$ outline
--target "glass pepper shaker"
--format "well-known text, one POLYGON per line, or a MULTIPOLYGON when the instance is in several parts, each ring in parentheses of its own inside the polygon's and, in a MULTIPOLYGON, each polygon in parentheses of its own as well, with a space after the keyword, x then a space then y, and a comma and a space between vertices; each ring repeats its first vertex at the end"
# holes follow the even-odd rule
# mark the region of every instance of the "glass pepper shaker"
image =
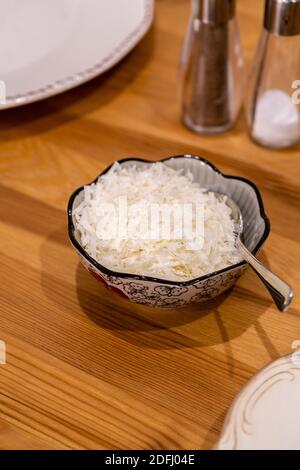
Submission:
POLYGON ((235 0, 192 0, 192 12, 182 52, 180 68, 180 92, 182 121, 189 128, 199 133, 210 134, 225 132, 234 125, 241 107, 243 88, 243 72, 244 64, 238 26, 235 14, 235 0))
POLYGON ((275 149, 286 148, 300 142, 300 104, 296 97, 299 93, 293 88, 297 88, 297 81, 300 77, 300 0, 266 0, 264 26, 257 50, 249 81, 246 105, 247 122, 250 135, 258 144, 275 149))

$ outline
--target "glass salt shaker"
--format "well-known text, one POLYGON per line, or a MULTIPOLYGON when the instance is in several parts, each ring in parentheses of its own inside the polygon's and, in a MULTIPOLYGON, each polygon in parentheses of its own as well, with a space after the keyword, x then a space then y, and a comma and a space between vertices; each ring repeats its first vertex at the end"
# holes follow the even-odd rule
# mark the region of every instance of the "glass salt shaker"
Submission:
POLYGON ((250 76, 246 106, 247 122, 250 135, 258 144, 275 149, 286 148, 300 142, 300 107, 299 92, 297 88, 300 84, 299 80, 300 76, 300 0, 266 0, 264 25, 250 76))
POLYGON ((224 132, 231 128, 235 123, 241 107, 243 90, 243 72, 244 64, 238 26, 235 14, 235 0, 192 0, 192 12, 181 58, 180 71, 180 92, 182 120, 187 127, 199 133, 212 134, 224 132))

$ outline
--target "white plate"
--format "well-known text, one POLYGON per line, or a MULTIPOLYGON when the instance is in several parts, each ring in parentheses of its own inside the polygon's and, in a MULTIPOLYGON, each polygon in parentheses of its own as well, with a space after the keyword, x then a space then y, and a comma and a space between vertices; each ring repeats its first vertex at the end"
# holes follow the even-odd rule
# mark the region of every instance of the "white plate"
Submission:
POLYGON ((300 415, 300 356, 296 353, 275 361, 254 376, 237 397, 234 402, 225 421, 221 437, 215 448, 220 450, 300 450, 300 435, 299 431, 300 415))
POLYGON ((0 108, 8 108, 26 104, 57 94, 85 82, 109 69, 124 57, 139 41, 151 25, 153 18, 153 0, 0 0, 0 80, 6 84, 6 102, 0 104, 0 108))

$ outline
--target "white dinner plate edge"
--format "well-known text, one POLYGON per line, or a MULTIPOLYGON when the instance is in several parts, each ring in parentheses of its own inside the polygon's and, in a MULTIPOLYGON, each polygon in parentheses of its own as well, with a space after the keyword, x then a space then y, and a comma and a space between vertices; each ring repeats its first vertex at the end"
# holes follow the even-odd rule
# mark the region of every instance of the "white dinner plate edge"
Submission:
POLYGON ((89 81, 110 69, 126 56, 139 42, 148 31, 152 24, 154 16, 154 5, 153 0, 144 0, 145 9, 143 18, 139 26, 116 47, 108 56, 104 58, 98 63, 92 66, 87 69, 74 74, 61 80, 50 83, 44 87, 39 89, 29 91, 23 94, 19 94, 12 96, 7 96, 5 102, 0 104, 0 110, 21 106, 45 99, 62 93, 76 87, 89 81))

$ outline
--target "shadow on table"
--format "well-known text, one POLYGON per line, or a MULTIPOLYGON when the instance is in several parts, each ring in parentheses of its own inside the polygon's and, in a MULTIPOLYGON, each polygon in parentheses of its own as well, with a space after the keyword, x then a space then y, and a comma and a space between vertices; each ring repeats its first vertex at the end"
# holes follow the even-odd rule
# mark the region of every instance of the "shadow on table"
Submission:
MULTIPOLYGON (((79 262, 69 282, 64 283, 64 289, 62 294, 62 282, 57 276, 57 244, 71 249, 67 234, 66 225, 62 226, 47 237, 41 247, 40 254, 42 270, 41 277, 41 284, 44 292, 50 302, 57 305, 62 314, 80 315, 81 310, 95 325, 108 330, 119 339, 144 349, 158 349, 162 350, 198 348, 216 345, 222 345, 220 352, 223 356, 230 377, 234 376, 236 364, 231 340, 240 336, 252 326, 256 329, 257 334, 269 355, 271 360, 277 358, 279 354, 261 325, 259 318, 269 307, 271 302, 260 282, 250 270, 243 276, 232 290, 209 302, 194 305, 179 309, 155 309, 131 303, 102 287, 85 269, 79 262), (250 291, 247 286, 252 286, 250 291), (75 275, 75 287, 73 281, 75 275)), ((91 325, 86 324, 82 316, 82 328, 86 328, 85 335, 90 331, 91 325)), ((259 257, 267 264, 265 255, 259 257)), ((74 251, 71 256, 77 257, 74 251)))
MULTIPOLYGON (((137 344, 142 347, 163 349, 174 348, 187 348, 201 346, 210 346, 216 344, 227 344, 227 352, 230 356, 230 350, 229 340, 239 336, 252 325, 257 325, 258 319, 270 305, 271 301, 262 297, 257 296, 253 300, 251 292, 240 287, 233 288, 215 299, 201 304, 196 304, 177 309, 158 309, 134 304, 119 298, 98 284, 79 263, 76 276, 77 293, 79 304, 88 317, 99 326, 109 329, 124 340, 137 344), (252 305, 248 310, 247 305, 252 305), (253 302, 256 304, 254 309, 253 302)), ((274 347, 269 343, 262 327, 258 326, 257 331, 271 355, 277 357, 274 347)), ((248 272, 245 277, 249 276, 248 272)))
POLYGON ((221 434, 225 419, 230 408, 231 404, 228 404, 228 409, 222 412, 214 422, 208 431, 202 443, 203 449, 210 450, 214 448, 218 442, 221 436, 221 434))
MULTIPOLYGON (((234 363, 231 340, 240 336, 252 326, 256 329, 258 336, 264 345, 271 359, 277 358, 279 354, 259 322, 259 318, 270 306, 271 301, 258 280, 250 270, 246 273, 232 290, 211 301, 179 309, 155 309, 131 303, 121 298, 104 288, 78 263, 75 274, 76 280, 75 291, 72 281, 64 287, 69 290, 65 295, 61 295, 61 282, 57 277, 57 244, 69 246, 66 227, 62 226, 59 230, 52 233, 42 245, 40 253, 42 270, 41 283, 45 294, 51 301, 56 303, 62 311, 70 312, 70 303, 77 303, 74 313, 80 308, 93 323, 110 331, 123 341, 134 344, 141 348, 158 349, 178 349, 204 347, 215 345, 223 345, 222 351, 226 359, 229 373, 233 375, 234 363), (247 290, 250 284, 252 290, 247 290), (253 292, 257 292, 254 298, 253 292)), ((259 257, 267 264, 265 255, 259 257)))
POLYGON ((24 106, 1 111, 0 120, 0 139, 3 141, 14 140, 41 134, 100 108, 115 98, 127 86, 133 81, 143 67, 145 66, 152 56, 155 38, 155 27, 152 28, 136 47, 133 51, 132 51, 113 68, 101 75, 88 82, 70 90, 53 97, 34 103, 24 106))

